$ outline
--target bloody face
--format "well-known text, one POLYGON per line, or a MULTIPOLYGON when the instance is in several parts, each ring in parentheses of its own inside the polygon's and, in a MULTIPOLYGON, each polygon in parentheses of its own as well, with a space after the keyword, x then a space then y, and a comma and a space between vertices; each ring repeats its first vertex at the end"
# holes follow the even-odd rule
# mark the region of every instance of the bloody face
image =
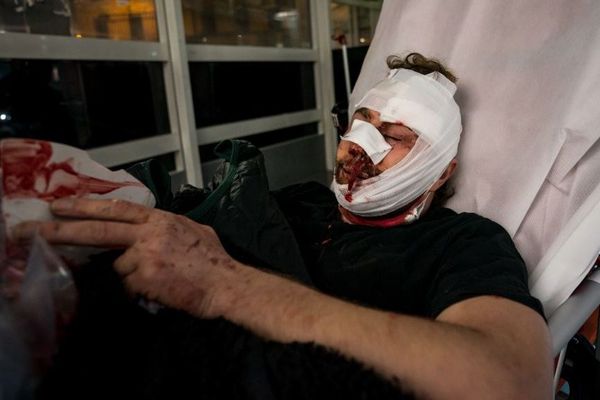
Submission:
POLYGON ((335 178, 338 183, 343 184, 348 184, 348 189, 352 190, 357 181, 366 179, 377 175, 380 173, 364 150, 359 146, 350 142, 342 141, 338 153, 343 155, 336 160, 335 178))
POLYGON ((356 144, 342 139, 339 144, 336 158, 335 178, 338 184, 348 184, 348 190, 350 193, 359 181, 373 177, 396 164, 406 156, 415 145, 417 138, 417 134, 400 122, 396 123, 387 123, 379 121, 379 113, 368 109, 360 109, 353 115, 353 119, 359 119, 373 124, 380 132, 392 149, 384 159, 375 166, 364 150, 356 144))

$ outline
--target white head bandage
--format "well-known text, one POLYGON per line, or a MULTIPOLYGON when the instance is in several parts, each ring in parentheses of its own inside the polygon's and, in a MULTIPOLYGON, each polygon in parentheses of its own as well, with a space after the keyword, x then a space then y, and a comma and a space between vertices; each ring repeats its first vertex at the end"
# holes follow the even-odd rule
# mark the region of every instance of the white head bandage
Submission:
MULTIPOLYGON (((444 76, 436 72, 424 76, 412 70, 398 69, 390 71, 389 76, 367 92, 356 108, 366 108, 379 112, 381 121, 392 123, 401 123, 409 127, 418 134, 419 138, 409 154, 398 163, 377 176, 360 181, 352 190, 352 196, 347 198, 348 185, 333 181, 332 188, 340 205, 356 215, 371 217, 386 215, 403 207, 421 196, 438 180, 457 153, 458 145, 462 129, 460 111, 453 97, 456 86, 444 76)), ((367 130, 374 135, 374 130, 367 130)), ((370 157, 369 150, 365 149, 370 157)))

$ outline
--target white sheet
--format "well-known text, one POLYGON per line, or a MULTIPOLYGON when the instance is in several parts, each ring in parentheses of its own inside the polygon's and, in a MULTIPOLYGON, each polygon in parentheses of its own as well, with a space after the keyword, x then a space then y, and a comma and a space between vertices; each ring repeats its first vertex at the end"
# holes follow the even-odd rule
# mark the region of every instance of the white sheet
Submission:
MULTIPOLYGON (((351 105, 361 98, 367 89, 387 74, 385 59, 389 54, 406 54, 412 50, 439 58, 459 76, 457 99, 462 108, 464 129, 459 159, 459 168, 455 182, 457 192, 448 205, 456 210, 477 212, 502 224, 513 237, 532 274, 545 281, 541 300, 549 305, 550 299, 573 290, 589 269, 590 264, 569 266, 565 272, 537 271, 539 261, 554 242, 563 228, 600 182, 600 58, 600 2, 591 0, 444 0, 385 0, 375 35, 350 101, 351 105), (579 278, 565 283, 565 273, 579 278)), ((598 250, 600 239, 582 243, 577 252, 591 262, 598 250)), ((571 226, 577 226, 583 221, 570 221, 571 226)), ((555 242, 553 251, 562 246, 555 242)), ((554 304, 545 311, 551 314, 554 304)), ((548 264, 539 265, 544 270, 548 264)))

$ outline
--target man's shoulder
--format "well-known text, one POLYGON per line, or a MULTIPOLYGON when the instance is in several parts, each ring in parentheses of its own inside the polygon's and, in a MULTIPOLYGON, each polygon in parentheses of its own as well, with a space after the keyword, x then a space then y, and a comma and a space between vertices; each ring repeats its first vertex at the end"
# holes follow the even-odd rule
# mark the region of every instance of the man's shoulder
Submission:
POLYGON ((444 223, 454 228, 481 234, 488 233, 501 233, 508 234, 505 228, 493 220, 479 214, 471 212, 458 212, 448 208, 440 207, 431 211, 430 221, 436 221, 439 223, 444 223))
POLYGON ((435 232, 438 238, 444 242, 449 249, 451 253, 459 253, 466 250, 470 254, 479 254, 489 251, 496 254, 498 247, 511 254, 517 261, 522 259, 508 231, 498 223, 489 218, 476 213, 466 212, 458 212, 445 208, 434 210, 429 220, 424 220, 424 225, 421 230, 427 232, 435 232))

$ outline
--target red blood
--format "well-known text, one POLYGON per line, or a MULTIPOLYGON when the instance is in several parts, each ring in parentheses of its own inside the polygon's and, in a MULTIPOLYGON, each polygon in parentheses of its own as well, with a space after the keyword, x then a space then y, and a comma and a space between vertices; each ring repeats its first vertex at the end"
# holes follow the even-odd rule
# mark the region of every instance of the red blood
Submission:
POLYGON ((345 198, 348 202, 352 202, 352 195, 351 193, 358 179, 358 178, 365 169, 369 162, 370 161, 363 151, 358 150, 354 148, 349 149, 349 153, 353 158, 350 162, 350 169, 348 172, 348 191, 345 196, 345 198))
POLYGON ((52 145, 48 142, 29 139, 12 139, 3 141, 0 150, 0 156, 2 171, 2 177, 3 195, 12 198, 37 198, 48 201, 68 196, 81 196, 89 194, 106 194, 119 188, 133 185, 142 186, 137 182, 113 182, 100 179, 81 174, 74 170, 71 159, 57 163, 50 163, 52 152, 52 145))

